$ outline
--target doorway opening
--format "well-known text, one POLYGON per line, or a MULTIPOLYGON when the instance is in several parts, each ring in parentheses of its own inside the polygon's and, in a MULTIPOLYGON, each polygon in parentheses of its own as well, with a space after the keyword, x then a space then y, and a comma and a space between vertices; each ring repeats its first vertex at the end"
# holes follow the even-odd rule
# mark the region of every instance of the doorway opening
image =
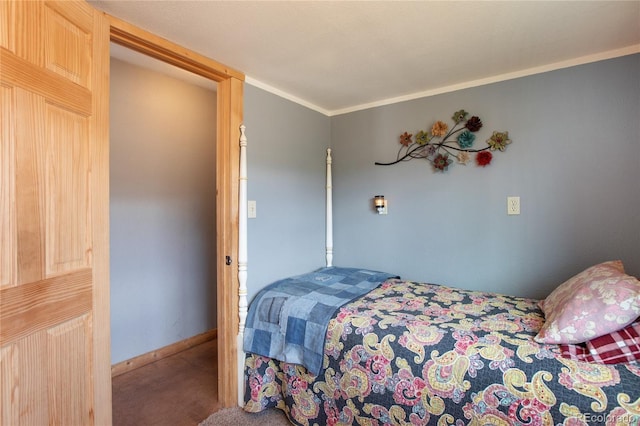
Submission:
POLYGON ((216 83, 112 43, 110 66, 110 233, 111 339, 113 422, 119 424, 162 424, 189 421, 199 423, 218 407, 216 385, 217 376, 216 279, 216 211, 215 207, 216 101, 216 83))
MULTIPOLYGON (((110 215, 111 336, 112 364, 118 364, 150 352, 150 361, 159 358, 157 350, 216 329, 215 155, 216 119, 216 83, 184 71, 116 45, 112 45, 110 71, 110 215)), ((135 362, 127 362, 128 367, 138 367, 135 362)), ((174 349, 184 349, 185 343, 174 349)), ((162 355, 169 355, 170 347, 162 355)))
POLYGON ((108 16, 110 24, 110 38, 112 42, 192 72, 218 83, 216 121, 216 225, 217 285, 218 394, 221 408, 236 406, 239 385, 238 376, 237 340, 238 326, 238 269, 236 261, 225 264, 219 260, 227 256, 234 260, 238 251, 238 199, 239 177, 239 146, 240 128, 243 118, 243 88, 244 74, 230 68, 111 16, 108 16))

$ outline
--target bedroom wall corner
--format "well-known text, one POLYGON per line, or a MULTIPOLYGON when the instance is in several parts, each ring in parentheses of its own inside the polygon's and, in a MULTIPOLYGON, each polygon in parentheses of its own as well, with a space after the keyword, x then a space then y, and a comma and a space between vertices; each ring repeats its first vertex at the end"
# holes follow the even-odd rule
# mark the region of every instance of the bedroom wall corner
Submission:
POLYGON ((248 145, 247 149, 248 173, 248 199, 257 202, 257 218, 248 220, 248 300, 250 301, 259 289, 276 280, 316 269, 324 265, 324 232, 325 150, 330 144, 330 124, 329 117, 251 85, 245 82, 244 97, 244 115, 248 145))

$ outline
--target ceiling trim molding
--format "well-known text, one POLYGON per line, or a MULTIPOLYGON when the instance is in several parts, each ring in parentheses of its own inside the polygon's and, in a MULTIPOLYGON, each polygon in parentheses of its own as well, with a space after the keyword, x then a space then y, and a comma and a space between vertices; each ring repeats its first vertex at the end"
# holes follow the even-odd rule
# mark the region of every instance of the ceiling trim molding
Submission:
POLYGON ((322 108, 318 106, 293 95, 262 82, 247 75, 245 75, 245 83, 246 83, 264 90, 268 92, 308 108, 327 116, 332 116, 331 111, 322 108))
POLYGON ((501 74, 485 78, 442 87, 398 97, 391 98, 366 104, 357 105, 353 107, 331 111, 329 116, 334 116, 362 110, 436 95, 509 80, 576 66, 589 63, 640 53, 640 44, 623 48, 599 53, 536 67, 526 69, 509 73, 501 74))
POLYGON ((281 90, 273 87, 249 76, 245 76, 245 82, 259 88, 330 117, 358 111, 407 101, 456 91, 538 74, 604 60, 640 53, 640 43, 623 48, 611 50, 545 65, 479 79, 400 96, 346 108, 334 110, 327 110, 281 90))

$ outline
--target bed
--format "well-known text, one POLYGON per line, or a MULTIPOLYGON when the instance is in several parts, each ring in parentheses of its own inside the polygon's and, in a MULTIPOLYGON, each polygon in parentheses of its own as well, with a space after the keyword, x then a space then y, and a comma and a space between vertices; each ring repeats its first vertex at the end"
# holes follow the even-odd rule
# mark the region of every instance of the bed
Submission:
MULTIPOLYGON (((626 342, 633 353, 622 361, 586 362, 590 355, 582 343, 554 342, 560 332, 553 328, 562 318, 551 319, 559 303, 584 297, 584 280, 602 276, 608 283, 622 264, 608 263, 576 275, 545 301, 460 289, 436 284, 413 282, 383 273, 379 282, 336 307, 328 318, 318 367, 306 364, 303 356, 278 359, 253 352, 247 344, 257 316, 281 318, 282 305, 273 307, 281 290, 274 286, 269 310, 251 311, 243 318, 239 341, 244 343, 241 399, 247 412, 258 412, 271 408, 282 409, 294 425, 383 425, 387 424, 436 425, 545 425, 640 424, 640 365, 635 360, 640 354, 638 334, 627 336, 626 342)), ((360 274, 353 282, 368 281, 362 274, 379 272, 354 269, 345 270, 332 266, 331 207, 331 158, 329 150, 327 160, 327 265, 308 275, 295 277, 285 285, 293 289, 302 279, 349 274, 349 270, 360 274)), ((623 296, 632 301, 623 324, 619 321, 615 330, 639 331, 640 283, 631 276, 627 283, 617 284, 623 296)), ((599 305, 590 306, 595 315, 610 315, 599 305)), ((600 322, 591 326, 592 337, 600 322)))

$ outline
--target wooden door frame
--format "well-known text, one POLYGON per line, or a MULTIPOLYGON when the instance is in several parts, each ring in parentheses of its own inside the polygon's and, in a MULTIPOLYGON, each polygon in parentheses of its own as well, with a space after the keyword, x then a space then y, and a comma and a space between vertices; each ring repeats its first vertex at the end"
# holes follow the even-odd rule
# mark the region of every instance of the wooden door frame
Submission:
POLYGON ((237 265, 238 237, 239 146, 240 128, 243 118, 243 90, 244 74, 105 13, 110 23, 110 40, 115 43, 210 79, 218 83, 217 90, 216 190, 217 289, 218 367, 218 394, 221 407, 231 407, 237 405, 238 385, 237 336, 239 319, 238 314, 238 269, 237 265), (232 265, 226 265, 225 256, 231 257, 232 265))

